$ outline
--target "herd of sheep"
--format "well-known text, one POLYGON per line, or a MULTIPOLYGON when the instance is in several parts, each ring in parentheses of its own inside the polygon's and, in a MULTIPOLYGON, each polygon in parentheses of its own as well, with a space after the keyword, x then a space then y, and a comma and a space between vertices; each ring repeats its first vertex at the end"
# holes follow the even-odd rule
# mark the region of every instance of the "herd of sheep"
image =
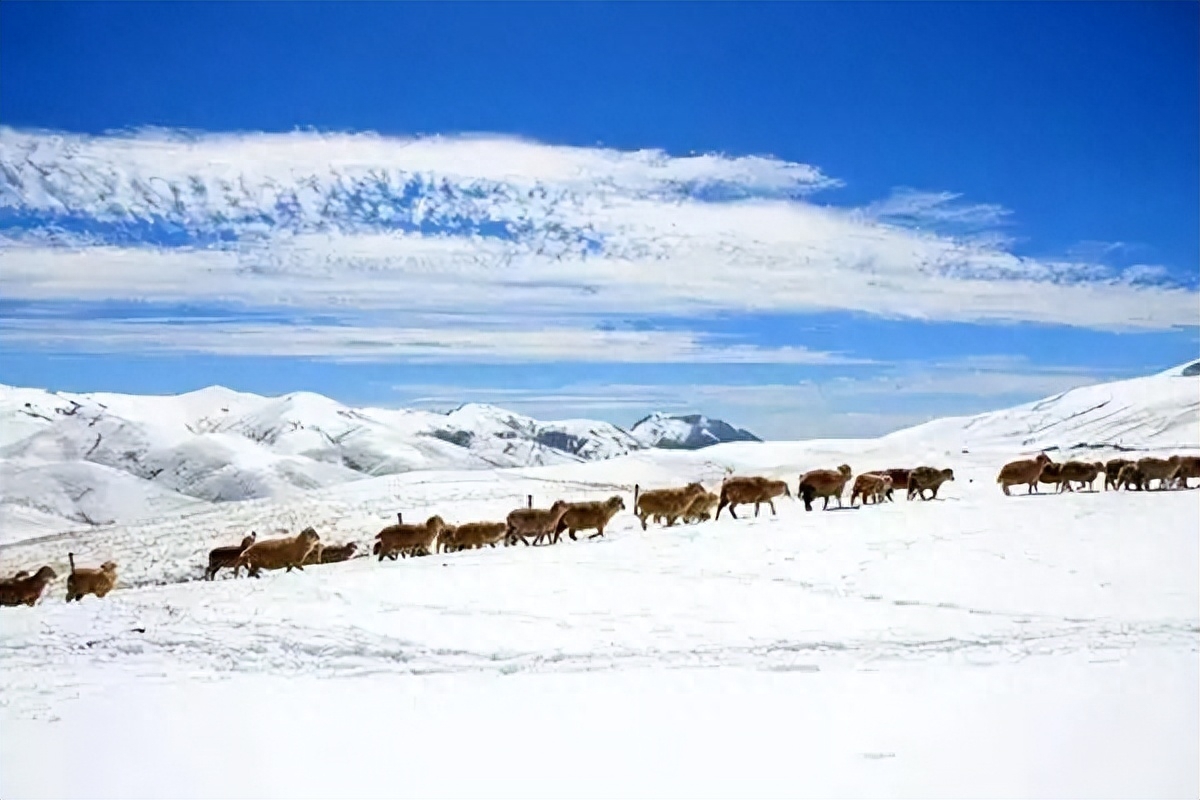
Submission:
MULTIPOLYGON (((521 543, 528 545, 557 544, 564 531, 575 541, 577 532, 591 531, 589 538, 602 536, 613 517, 627 507, 619 495, 602 501, 580 502, 558 501, 546 509, 528 507, 512 510, 503 521, 488 521, 451 525, 436 515, 419 524, 396 523, 375 535, 372 553, 380 560, 404 557, 521 543)), ((1027 485, 1027 493, 1039 492, 1039 484, 1055 485, 1058 492, 1075 491, 1074 484, 1092 489, 1100 474, 1105 475, 1104 489, 1147 491, 1156 480, 1158 489, 1189 488, 1188 479, 1200 477, 1200 457, 1175 455, 1169 458, 1114 459, 1107 462, 1068 461, 1058 464, 1043 453, 1034 458, 1005 463, 996 480, 1006 496, 1011 486, 1027 485)), ((645 531, 649 520, 671 527, 678 522, 695 523, 718 518, 726 508, 735 520, 738 505, 754 505, 755 517, 764 503, 775 513, 774 498, 792 496, 788 482, 758 476, 725 478, 717 495, 695 482, 683 487, 634 492, 633 511, 645 531)), ((253 532, 238 545, 217 547, 210 552, 203 578, 212 580, 221 568, 232 568, 235 579, 243 568, 254 578, 263 570, 303 570, 304 566, 345 561, 356 555, 357 544, 325 545, 311 526, 295 536, 258 541, 253 532)), ((895 489, 906 490, 908 499, 935 499, 942 483, 954 480, 953 470, 922 466, 914 469, 883 469, 859 474, 852 485, 849 503, 873 504, 892 501, 895 489)), ((814 499, 822 499, 825 510, 834 499, 839 507, 853 471, 844 464, 835 469, 812 470, 800 476, 796 495, 810 512, 814 499)), ((57 575, 53 568, 45 565, 32 574, 24 571, 0 580, 0 606, 34 605, 57 575)), ((98 568, 77 568, 70 553, 66 601, 77 601, 90 594, 102 599, 116 584, 116 563, 108 560, 98 568)))

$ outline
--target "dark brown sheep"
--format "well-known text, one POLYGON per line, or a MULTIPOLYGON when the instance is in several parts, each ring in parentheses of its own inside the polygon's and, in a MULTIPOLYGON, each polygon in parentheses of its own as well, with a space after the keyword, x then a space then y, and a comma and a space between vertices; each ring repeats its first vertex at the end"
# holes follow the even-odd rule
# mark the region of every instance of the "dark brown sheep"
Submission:
POLYGON ((693 482, 684 487, 677 488, 650 490, 635 494, 635 514, 640 520, 643 530, 647 529, 646 519, 651 516, 660 516, 666 520, 667 527, 673 526, 678 519, 682 518, 695 499, 705 494, 706 490, 701 484, 693 482))
POLYGON ((773 515, 777 513, 772 499, 781 495, 791 497, 790 489, 785 481, 771 479, 759 476, 728 478, 722 483, 715 518, 718 519, 722 510, 727 507, 731 516, 737 520, 735 510, 737 505, 754 503, 756 518, 759 514, 761 504, 768 504, 773 515))
POLYGON ((603 536, 605 527, 618 512, 626 508, 622 498, 617 494, 603 501, 572 503, 559 521, 554 534, 554 541, 557 542, 562 531, 566 530, 571 540, 576 540, 576 531, 595 530, 596 532, 587 538, 603 536))
POLYGON ((1188 456, 1174 455, 1168 460, 1177 465, 1174 477, 1176 487, 1186 489, 1191 488, 1188 483, 1189 478, 1200 478, 1200 457, 1192 456, 1188 456))
POLYGON ((256 531, 244 537, 240 545, 234 546, 223 546, 212 549, 209 554, 208 563, 204 576, 204 580, 212 580, 221 568, 233 568, 238 556, 256 541, 256 531))
POLYGON ((853 485, 851 495, 851 506, 855 505, 855 500, 861 497, 863 505, 873 502, 877 504, 885 500, 892 487, 891 476, 871 473, 864 473, 857 476, 853 485))
POLYGON ((1104 466, 1105 482, 1104 487, 1107 491, 1110 487, 1117 490, 1117 479, 1123 467, 1134 464, 1130 459, 1117 458, 1109 460, 1104 466))
POLYGON ((1166 489, 1171 487, 1175 473, 1178 467, 1178 463, 1173 463, 1169 460, 1155 457, 1145 457, 1137 460, 1137 466, 1146 479, 1146 488, 1149 489, 1149 482, 1155 480, 1159 481, 1158 490, 1166 489))
POLYGON ((829 498, 833 497, 837 500, 839 508, 843 507, 842 502, 842 496, 845 487, 852 475, 852 470, 848 465, 842 464, 835 470, 824 469, 812 470, 800 476, 798 494, 804 501, 806 511, 812 511, 812 501, 817 498, 823 498, 823 510, 828 508, 829 498))
POLYGON ((1023 484, 1028 486, 1027 494, 1038 491, 1037 484, 1045 467, 1054 463, 1047 455, 1041 453, 1034 459, 1027 459, 1010 462, 1004 465, 997 476, 996 482, 1001 485, 1005 495, 1010 495, 1009 487, 1023 484))
POLYGON ((242 567, 246 567, 249 576, 258 578, 262 569, 270 570, 283 569, 289 572, 295 569, 302 571, 309 554, 320 544, 320 537, 313 528, 309 527, 296 536, 258 541, 251 545, 238 556, 234 564, 234 578, 238 577, 242 567))
POLYGON ((385 557, 395 561, 397 557, 415 556, 432 553, 435 548, 435 542, 446 524, 440 516, 435 515, 428 518, 425 523, 417 525, 409 524, 399 524, 388 526, 376 534, 373 552, 381 562, 385 557))
POLYGON ((1148 481, 1145 475, 1137 465, 1131 463, 1123 466, 1118 474, 1115 489, 1120 489, 1144 491, 1148 489, 1148 481))
POLYGON ((87 594, 93 594, 99 598, 103 598, 115 586, 117 565, 114 561, 106 561, 98 568, 76 568, 73 553, 69 553, 70 573, 67 580, 66 602, 79 601, 87 594))
POLYGON ((44 566, 31 576, 27 571, 19 572, 11 578, 0 580, 0 606, 17 606, 22 605, 33 606, 38 601, 47 585, 53 580, 57 578, 56 572, 49 566, 44 566))
POLYGON ((559 499, 549 509, 527 508, 514 509, 506 517, 507 528, 506 545, 515 545, 517 540, 529 546, 531 537, 534 547, 543 542, 553 543, 559 522, 569 509, 571 504, 559 499))
POLYGON ((932 467, 922 466, 916 468, 911 471, 906 499, 911 499, 915 496, 922 500, 936 499, 939 488, 945 482, 954 480, 953 469, 939 469, 932 467), (926 491, 930 491, 931 495, 928 499, 924 496, 926 491))
MULTIPOLYGON (((905 468, 892 468, 888 469, 871 471, 875 474, 890 477, 892 481, 892 489, 898 489, 907 490, 911 473, 911 469, 905 468)), ((892 494, 888 492, 889 500, 892 494)))

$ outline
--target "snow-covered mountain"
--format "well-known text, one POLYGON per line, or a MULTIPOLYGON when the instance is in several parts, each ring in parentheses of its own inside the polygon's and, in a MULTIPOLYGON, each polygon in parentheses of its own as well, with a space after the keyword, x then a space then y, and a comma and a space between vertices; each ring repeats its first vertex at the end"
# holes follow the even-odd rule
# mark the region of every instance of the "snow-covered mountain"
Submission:
POLYGON ((316 393, 298 392, 278 397, 263 397, 216 386, 177 396, 141 396, 104 393, 76 394, 0 386, 0 512, 18 522, 32 521, 48 530, 134 518, 154 509, 260 498, 277 498, 369 477, 432 469, 464 470, 574 463, 623 455, 643 445, 617 426, 583 419, 543 422, 489 405, 467 404, 445 414, 422 411, 348 407, 316 393))
POLYGON ((743 441, 762 441, 748 430, 736 428, 720 419, 714 419, 701 415, 670 416, 657 412, 639 420, 629 431, 643 446, 676 449, 694 450, 721 443, 743 441))

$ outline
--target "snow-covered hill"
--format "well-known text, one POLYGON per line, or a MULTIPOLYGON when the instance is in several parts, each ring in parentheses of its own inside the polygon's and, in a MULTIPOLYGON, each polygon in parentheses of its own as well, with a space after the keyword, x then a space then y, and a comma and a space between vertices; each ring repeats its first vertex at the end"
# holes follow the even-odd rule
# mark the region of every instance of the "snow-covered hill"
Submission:
POLYGON ((673 449, 698 449, 721 443, 743 441, 762 441, 747 430, 737 428, 719 419, 712 419, 702 415, 670 416, 657 412, 638 421, 631 429, 630 433, 645 446, 673 449))
POLYGON ((6 479, 0 482, 0 515, 10 523, 6 528, 67 529, 87 521, 134 520, 170 500, 176 504, 293 497, 302 492, 374 476, 433 469, 475 469, 562 464, 614 457, 642 447, 630 434, 608 423, 585 420, 543 422, 491 406, 470 403, 443 415, 424 411, 350 408, 318 394, 299 392, 271 398, 214 387, 177 396, 138 396, 103 393, 75 394, 0 386, 0 460, 6 479), (28 488, 63 479, 68 464, 71 490, 46 493, 28 488))
POLYGON ((1035 402, 976 416, 940 419, 891 434, 888 438, 896 442, 931 442, 943 445, 992 450, 1007 448, 1023 452, 1099 448, 1131 450, 1195 448, 1200 445, 1200 361, 1184 364, 1151 376, 1076 388, 1035 402))

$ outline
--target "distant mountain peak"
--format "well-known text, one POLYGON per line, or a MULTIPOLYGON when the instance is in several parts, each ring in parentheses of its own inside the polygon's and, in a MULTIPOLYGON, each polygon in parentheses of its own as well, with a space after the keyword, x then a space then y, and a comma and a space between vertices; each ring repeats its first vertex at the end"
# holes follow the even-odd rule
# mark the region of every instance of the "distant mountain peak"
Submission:
POLYGON ((708 417, 702 414, 668 415, 661 412, 655 412, 640 420, 630 429, 630 434, 645 447, 677 449, 697 449, 725 442, 750 441, 763 441, 747 430, 735 427, 722 420, 708 417))

